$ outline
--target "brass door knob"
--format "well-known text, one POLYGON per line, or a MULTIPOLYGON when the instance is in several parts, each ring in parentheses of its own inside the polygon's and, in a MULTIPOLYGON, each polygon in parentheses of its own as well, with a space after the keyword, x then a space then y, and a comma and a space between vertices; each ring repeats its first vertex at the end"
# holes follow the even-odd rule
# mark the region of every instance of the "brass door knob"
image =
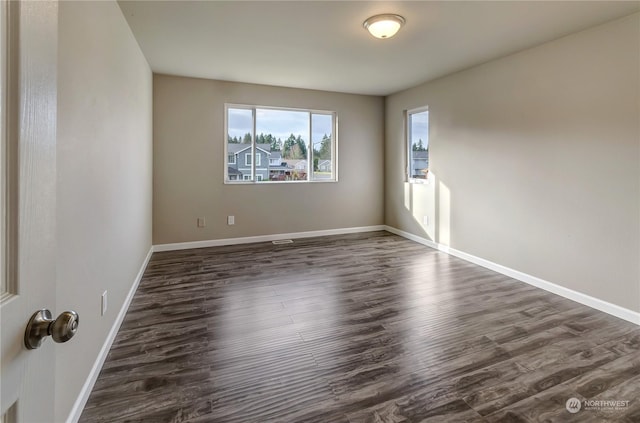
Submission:
POLYGON ((41 346, 47 336, 51 336, 54 342, 60 343, 68 341, 76 334, 79 323, 79 315, 74 311, 66 311, 62 313, 53 321, 51 311, 46 309, 42 309, 33 314, 29 321, 25 331, 24 342, 27 349, 35 349, 41 346))

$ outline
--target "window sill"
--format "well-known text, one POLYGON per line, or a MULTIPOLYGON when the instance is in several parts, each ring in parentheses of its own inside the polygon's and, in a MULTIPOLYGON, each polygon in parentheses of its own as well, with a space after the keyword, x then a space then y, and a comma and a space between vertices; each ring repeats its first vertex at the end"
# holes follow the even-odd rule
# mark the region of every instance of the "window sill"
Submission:
POLYGON ((304 181, 224 181, 224 185, 272 185, 295 184, 307 184, 330 183, 337 183, 339 180, 326 180, 304 181))
POLYGON ((430 184, 430 178, 423 179, 415 178, 410 178, 407 182, 411 184, 430 184))

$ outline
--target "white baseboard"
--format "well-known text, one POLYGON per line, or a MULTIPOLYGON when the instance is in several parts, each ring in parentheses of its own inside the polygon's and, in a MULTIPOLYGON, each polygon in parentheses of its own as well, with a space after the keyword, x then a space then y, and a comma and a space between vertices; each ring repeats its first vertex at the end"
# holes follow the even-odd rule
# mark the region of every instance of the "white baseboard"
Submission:
POLYGON ((405 231, 400 230, 394 227, 386 226, 385 229, 387 231, 403 237, 413 241, 435 249, 439 249, 438 244, 432 241, 427 239, 410 233, 405 231))
POLYGON ((109 333, 79 394, 65 423, 77 423, 80 417, 93 388, 112 345, 137 289, 145 270, 154 250, 152 246, 149 250, 131 287, 109 333))
POLYGON ((390 226, 386 226, 387 231, 427 246, 441 251, 515 279, 590 307, 638 325, 640 325, 640 313, 622 307, 588 295, 553 283, 531 275, 449 247, 390 226))
POLYGON ((258 236, 220 239, 179 243, 161 244, 153 246, 154 252, 179 250, 241 244, 249 243, 266 242, 285 239, 293 239, 355 233, 378 231, 386 230, 385 225, 375 225, 373 226, 357 227, 333 229, 290 233, 275 234, 258 236))

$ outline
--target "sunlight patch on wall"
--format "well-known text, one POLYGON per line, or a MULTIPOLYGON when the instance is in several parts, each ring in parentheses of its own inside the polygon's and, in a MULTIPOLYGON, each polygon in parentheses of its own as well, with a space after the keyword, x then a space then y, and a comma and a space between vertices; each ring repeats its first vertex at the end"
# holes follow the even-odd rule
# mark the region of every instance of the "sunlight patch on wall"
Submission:
POLYGON ((406 183, 405 181, 404 186, 404 205, 407 210, 410 211, 412 210, 412 184, 410 183, 406 183))
POLYGON ((431 240, 436 241, 438 216, 437 215, 437 195, 436 197, 437 178, 435 174, 430 174, 428 183, 413 183, 405 182, 404 187, 404 204, 407 211, 409 212, 415 223, 421 230, 420 236, 426 236, 431 240))
POLYGON ((449 188, 445 184, 440 181, 438 184, 438 238, 437 242, 449 246, 451 241, 450 226, 451 200, 451 196, 449 188))

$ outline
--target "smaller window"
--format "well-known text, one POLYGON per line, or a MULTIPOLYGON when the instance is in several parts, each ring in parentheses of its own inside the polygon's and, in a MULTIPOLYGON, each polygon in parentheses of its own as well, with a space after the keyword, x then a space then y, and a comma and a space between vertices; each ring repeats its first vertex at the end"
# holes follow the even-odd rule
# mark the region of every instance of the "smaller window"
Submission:
POLYGON ((248 181, 252 180, 251 179, 251 175, 243 175, 243 180, 248 181))
POLYGON ((263 181, 263 175, 258 174, 257 176, 256 174, 257 180, 258 181, 263 181))
POLYGON ((256 166, 260 166, 261 164, 261 156, 259 152, 256 152, 256 166))
POLYGON ((252 153, 246 153, 245 156, 245 164, 246 166, 250 166, 252 165, 251 154, 252 153))
POLYGON ((408 181, 413 182, 420 182, 428 179, 429 165, 429 113, 427 107, 407 111, 407 128, 406 132, 407 138, 407 171, 408 181))
POLYGON ((236 163, 235 154, 229 154, 228 157, 228 164, 232 164, 235 165, 236 163))

